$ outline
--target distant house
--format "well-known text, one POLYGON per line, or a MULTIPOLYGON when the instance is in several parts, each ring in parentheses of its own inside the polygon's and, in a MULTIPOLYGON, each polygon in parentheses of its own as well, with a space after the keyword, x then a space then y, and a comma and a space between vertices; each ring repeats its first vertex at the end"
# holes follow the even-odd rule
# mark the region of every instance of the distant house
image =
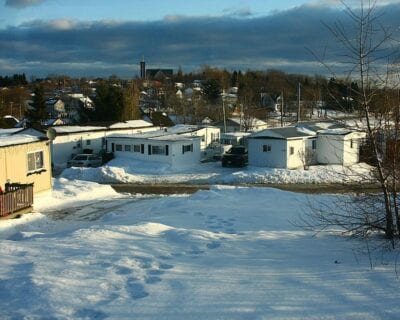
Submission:
POLYGON ((95 106, 94 107, 94 102, 87 96, 81 93, 71 93, 63 95, 63 100, 65 103, 65 108, 67 116, 70 120, 75 121, 79 121, 80 119, 80 115, 81 111, 85 109, 89 110, 93 110, 95 106))
POLYGON ((249 165, 264 167, 268 167, 294 169, 307 166, 318 163, 323 164, 330 164, 351 165, 359 162, 359 153, 360 141, 365 137, 365 133, 354 131, 330 122, 323 123, 301 123, 296 126, 279 128, 268 129, 252 134, 248 139, 249 165))
POLYGON ((20 129, 0 130, 0 185, 4 191, 6 182, 12 183, 27 184, 33 183, 33 192, 37 193, 51 189, 51 168, 50 143, 48 138, 42 133, 34 129, 20 129))
POLYGON ((173 69, 146 69, 146 79, 151 80, 158 80, 171 79, 173 75, 173 69))
POLYGON ((190 137, 195 136, 200 137, 201 139, 200 149, 203 151, 214 142, 220 142, 220 130, 218 127, 210 126, 205 126, 189 125, 179 124, 181 125, 176 125, 172 127, 165 128, 164 131, 173 134, 177 134, 190 137))
POLYGON ((46 111, 51 117, 55 117, 56 118, 61 116, 65 114, 66 110, 65 109, 65 105, 63 101, 61 99, 57 98, 53 98, 48 100, 45 102, 46 109, 46 111))
POLYGON ((222 133, 221 136, 220 143, 224 145, 246 145, 247 143, 246 138, 252 133, 248 132, 230 132, 226 133, 222 133))
POLYGON ((363 132, 357 132, 346 129, 328 129, 326 130, 322 130, 317 133, 317 147, 318 145, 317 159, 318 163, 325 164, 332 164, 351 165, 359 162, 360 146, 361 142, 367 135, 363 132))
POLYGON ((267 123, 259 119, 252 117, 234 117, 226 119, 225 124, 224 121, 219 121, 213 125, 220 128, 222 133, 226 128, 226 132, 237 132, 239 131, 246 132, 250 131, 251 132, 263 130, 268 127, 267 123))
POLYGON ((56 119, 48 119, 42 122, 42 126, 46 127, 55 126, 64 125, 68 124, 68 119, 54 118, 56 119))
POLYGON ((311 152, 316 149, 316 142, 312 142, 316 140, 315 133, 305 131, 295 127, 286 127, 282 128, 278 128, 268 129, 255 133, 248 137, 248 153, 249 165, 263 167, 267 167, 291 169, 295 169, 304 166, 304 157, 307 152, 311 152))
POLYGON ((279 105, 275 99, 273 99, 271 95, 265 92, 260 94, 260 107, 264 108, 272 112, 277 112, 279 109, 279 105))
POLYGON ((179 134, 170 133, 167 131, 157 131, 131 135, 121 135, 115 134, 111 135, 106 138, 107 144, 107 150, 113 152, 116 157, 125 157, 137 160, 158 162, 170 165, 172 169, 178 169, 184 167, 189 167, 197 165, 200 161, 200 142, 201 138, 197 136, 186 136, 179 134))
POLYGON ((102 126, 55 126, 48 129, 52 132, 54 139, 52 143, 52 157, 53 163, 56 168, 61 168, 65 167, 68 160, 75 155, 89 150, 94 153, 98 153, 106 149, 105 139, 108 135, 118 133, 125 134, 123 133, 132 134, 159 129, 148 122, 141 120, 131 120, 129 121, 106 124, 102 126))
POLYGON ((174 125, 174 123, 168 115, 167 113, 159 111, 156 111, 150 110, 148 116, 147 116, 149 121, 152 122, 154 126, 163 127, 169 127, 174 125))
POLYGON ((0 128, 5 129, 11 128, 15 128, 18 125, 19 121, 18 119, 10 115, 3 116, 5 117, 0 118, 0 128))

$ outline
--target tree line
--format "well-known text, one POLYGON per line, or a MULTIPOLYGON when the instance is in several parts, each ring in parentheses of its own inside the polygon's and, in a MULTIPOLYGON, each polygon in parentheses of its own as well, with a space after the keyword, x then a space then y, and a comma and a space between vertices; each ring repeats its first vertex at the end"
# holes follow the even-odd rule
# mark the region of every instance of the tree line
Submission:
POLYGON ((28 82, 24 73, 20 74, 14 74, 11 76, 0 76, 0 87, 19 86, 24 86, 28 84, 28 82))

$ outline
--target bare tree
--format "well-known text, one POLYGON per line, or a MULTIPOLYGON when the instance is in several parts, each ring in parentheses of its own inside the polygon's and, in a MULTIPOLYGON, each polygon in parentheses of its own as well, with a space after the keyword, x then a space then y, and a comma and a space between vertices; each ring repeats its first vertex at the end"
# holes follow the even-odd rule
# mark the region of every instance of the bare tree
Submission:
POLYGON ((139 100, 139 88, 138 84, 134 81, 129 81, 127 85, 123 90, 122 94, 123 96, 123 120, 129 120, 140 119, 139 100))
MULTIPOLYGON (((346 82, 355 84, 350 87, 352 98, 361 115, 361 121, 366 132, 369 149, 370 162, 374 165, 373 176, 358 177, 361 183, 346 200, 341 200, 340 210, 336 205, 334 210, 325 206, 320 210, 313 210, 307 225, 322 228, 333 225, 339 225, 348 233, 355 235, 366 236, 372 231, 382 231, 394 247, 394 240, 400 236, 400 223, 398 209, 397 183, 399 176, 399 100, 388 99, 389 95, 396 91, 397 84, 393 79, 393 60, 396 50, 392 34, 380 22, 381 17, 377 12, 376 1, 364 1, 360 0, 360 8, 354 9, 342 1, 351 26, 339 22, 327 27, 344 50, 344 54, 340 55, 340 64, 348 67, 345 76, 346 82), (367 186, 371 185, 378 186, 378 191, 370 192, 367 186)), ((329 70, 333 70, 327 63, 323 63, 329 70)))

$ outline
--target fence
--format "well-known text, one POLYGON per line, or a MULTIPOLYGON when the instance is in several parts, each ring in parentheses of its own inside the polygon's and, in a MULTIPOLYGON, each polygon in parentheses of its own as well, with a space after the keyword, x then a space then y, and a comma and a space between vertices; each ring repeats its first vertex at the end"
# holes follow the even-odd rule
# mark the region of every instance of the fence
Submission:
POLYGON ((28 207, 32 206, 33 202, 33 184, 19 184, 15 183, 11 184, 9 183, 5 185, 6 189, 4 193, 0 194, 0 217, 6 216, 12 214, 28 207))

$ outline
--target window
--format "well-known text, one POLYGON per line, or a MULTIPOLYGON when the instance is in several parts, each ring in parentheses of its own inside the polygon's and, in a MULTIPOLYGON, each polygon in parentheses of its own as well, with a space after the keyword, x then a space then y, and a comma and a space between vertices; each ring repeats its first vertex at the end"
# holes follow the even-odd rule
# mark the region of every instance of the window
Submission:
POLYGON ((312 140, 312 149, 315 150, 317 146, 317 141, 316 140, 312 140))
POLYGON ((129 145, 125 145, 124 147, 124 151, 129 152, 131 151, 131 146, 129 145))
POLYGON ((86 140, 86 145, 91 145, 91 140, 86 140))
POLYGON ((272 148, 271 149, 271 145, 263 145, 263 152, 270 152, 272 148))
POLYGON ((350 139, 350 148, 353 148, 354 147, 353 140, 354 139, 350 139))
POLYGON ((205 135, 202 135, 201 137, 201 141, 204 142, 205 142, 205 135))
POLYGON ((120 144, 116 144, 115 146, 115 150, 118 151, 122 151, 122 145, 120 144))
POLYGON ((186 152, 193 152, 193 144, 189 144, 191 145, 183 145, 182 148, 182 154, 184 154, 186 152))
POLYGON ((289 151, 290 155, 293 155, 294 153, 294 147, 290 147, 289 151))
POLYGON ((168 155, 167 148, 167 146, 151 146, 151 154, 166 155, 168 155))
POLYGON ((217 133, 211 133, 211 141, 213 142, 217 142, 219 139, 219 134, 217 133))
POLYGON ((141 151, 141 145, 133 145, 133 152, 135 152, 140 153, 141 151))
POLYGON ((43 153, 43 151, 37 151, 39 152, 30 153, 26 156, 28 156, 28 171, 34 171, 39 170, 44 168, 43 153))

